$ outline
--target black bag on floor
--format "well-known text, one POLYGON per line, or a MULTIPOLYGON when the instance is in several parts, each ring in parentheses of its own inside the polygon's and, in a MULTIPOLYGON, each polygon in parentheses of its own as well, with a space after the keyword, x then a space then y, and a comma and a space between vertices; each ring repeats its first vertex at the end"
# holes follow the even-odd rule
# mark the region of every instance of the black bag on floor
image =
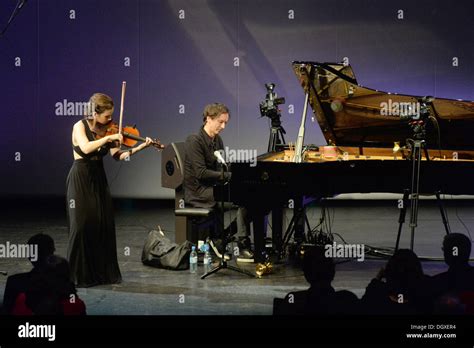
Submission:
POLYGON ((175 270, 184 270, 189 269, 189 257, 192 244, 188 241, 187 241, 180 245, 172 242, 160 232, 155 230, 151 230, 148 235, 147 239, 143 248, 141 260, 143 264, 154 267, 175 270))

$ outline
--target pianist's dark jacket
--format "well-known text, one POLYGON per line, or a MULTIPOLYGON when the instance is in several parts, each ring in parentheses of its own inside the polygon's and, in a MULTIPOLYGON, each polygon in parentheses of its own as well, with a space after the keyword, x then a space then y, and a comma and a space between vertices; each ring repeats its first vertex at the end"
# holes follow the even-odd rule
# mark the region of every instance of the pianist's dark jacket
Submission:
MULTIPOLYGON (((214 155, 214 151, 219 150, 224 150, 222 138, 218 135, 211 139, 202 126, 199 133, 190 135, 186 140, 185 145, 184 187, 185 202, 187 206, 203 208, 212 208, 215 204, 213 186, 217 183, 222 180, 221 166, 214 155)), ((231 172, 224 172, 224 180, 229 181, 231 172)))

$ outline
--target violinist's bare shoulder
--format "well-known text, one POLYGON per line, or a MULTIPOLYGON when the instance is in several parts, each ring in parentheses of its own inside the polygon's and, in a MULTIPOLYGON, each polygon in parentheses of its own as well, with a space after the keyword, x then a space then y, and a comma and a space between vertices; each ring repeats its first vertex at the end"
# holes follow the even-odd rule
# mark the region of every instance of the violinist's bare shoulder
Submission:
POLYGON ((73 126, 73 130, 80 129, 85 129, 82 120, 80 120, 76 122, 73 126))
POLYGON ((74 124, 72 134, 72 140, 73 146, 80 146, 82 149, 85 145, 85 144, 89 142, 89 139, 87 138, 85 126, 86 128, 86 125, 81 121, 79 121, 74 124))
POLYGON ((85 133, 85 128, 84 124, 81 120, 77 122, 73 125, 73 139, 78 132, 83 133, 85 133))

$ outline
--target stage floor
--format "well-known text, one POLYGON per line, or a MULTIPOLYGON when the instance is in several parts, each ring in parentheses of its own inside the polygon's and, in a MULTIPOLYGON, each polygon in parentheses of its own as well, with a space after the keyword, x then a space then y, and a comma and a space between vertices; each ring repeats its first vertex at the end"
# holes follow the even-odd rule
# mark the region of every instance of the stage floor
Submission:
MULTIPOLYGON (((191 274, 187 271, 173 271, 154 268, 143 265, 141 259, 143 245, 149 231, 159 225, 170 239, 174 240, 174 214, 172 201, 116 200, 116 211, 117 244, 123 280, 122 284, 78 289, 79 296, 86 302, 88 314, 95 315, 271 315, 273 298, 282 297, 290 291, 306 289, 308 285, 300 268, 290 262, 274 265, 274 272, 260 279, 252 278, 227 270, 222 270, 204 280, 199 279, 204 267, 199 265, 198 274, 191 274)), ((398 209, 395 201, 334 201, 329 204, 333 233, 337 233, 334 240, 341 244, 340 236, 348 243, 383 248, 394 247, 398 225, 398 209)), ((0 243, 24 243, 34 234, 41 232, 49 234, 55 239, 57 254, 65 257, 68 237, 65 206, 62 198, 41 199, 25 198, 21 199, 5 199, 0 222, 0 243)), ((416 231, 415 250, 418 255, 442 259, 441 245, 445 231, 435 202, 421 200, 420 204, 419 225, 416 231)), ((363 295, 366 286, 386 260, 366 255, 364 261, 351 260, 338 264, 333 286, 337 289, 349 289, 359 297, 363 295)), ((466 233, 474 228, 474 202, 447 200, 447 206, 452 232, 466 233)), ((27 259, 0 259, 0 269, 12 274, 30 270, 30 264, 27 259)), ((443 261, 423 261, 424 273, 435 274, 444 271, 446 267, 443 261)), ((319 222, 320 208, 308 208, 308 217, 312 228, 319 222)), ((401 247, 409 246, 409 229, 406 223, 402 237, 401 247)), ((6 278, 0 275, 0 295, 2 299, 6 278)), ((255 272, 255 264, 240 264, 237 266, 255 272)), ((291 217, 291 211, 287 210, 287 222, 291 217)))

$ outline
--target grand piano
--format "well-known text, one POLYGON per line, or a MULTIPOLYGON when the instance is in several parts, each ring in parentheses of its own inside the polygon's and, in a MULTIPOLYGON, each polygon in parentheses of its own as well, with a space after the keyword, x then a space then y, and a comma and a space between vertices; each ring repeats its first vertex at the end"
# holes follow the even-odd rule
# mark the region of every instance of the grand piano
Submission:
MULTIPOLYGON (((262 262, 264 258, 265 216, 272 212, 272 229, 273 247, 280 251, 282 247, 282 219, 284 207, 288 206, 289 201, 300 202, 306 197, 323 198, 345 193, 366 193, 377 192, 402 194, 412 187, 412 174, 414 163, 411 155, 413 151, 413 139, 423 139, 423 150, 418 161, 420 174, 418 192, 422 194, 474 194, 474 102, 430 97, 386 93, 359 85, 350 65, 312 62, 293 62, 292 67, 314 115, 328 144, 313 146, 304 144, 300 162, 295 161, 295 148, 284 144, 275 151, 259 155, 256 167, 246 163, 232 163, 232 179, 229 186, 230 200, 249 209, 254 216, 254 241, 256 262, 262 262)), ((312 133, 307 128, 306 139, 312 133)))

